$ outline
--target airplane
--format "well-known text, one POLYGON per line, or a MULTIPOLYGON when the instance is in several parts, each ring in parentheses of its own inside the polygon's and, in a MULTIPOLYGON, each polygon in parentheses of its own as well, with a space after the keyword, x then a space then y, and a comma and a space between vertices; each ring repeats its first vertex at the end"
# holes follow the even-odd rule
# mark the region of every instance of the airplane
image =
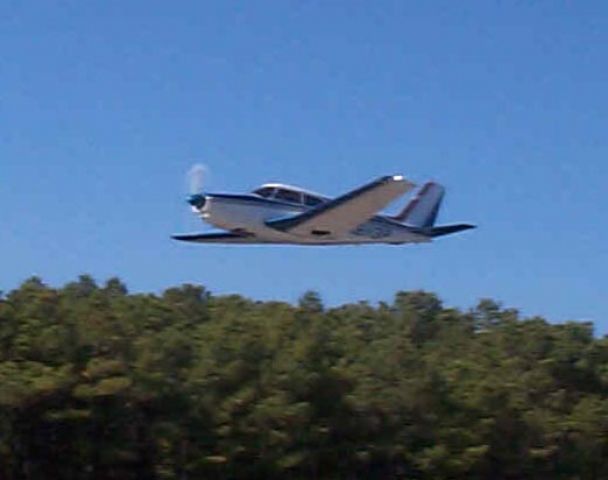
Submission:
POLYGON ((213 193, 192 193, 187 200, 193 212, 204 221, 223 230, 204 233, 178 234, 171 237, 176 240, 188 242, 218 244, 255 244, 336 245, 386 244, 395 245, 430 242, 435 238, 474 228, 471 224, 434 225, 446 190, 436 182, 427 182, 398 214, 393 216, 379 213, 391 202, 413 189, 415 185, 400 175, 384 176, 335 198, 331 198, 302 188, 279 183, 266 183, 247 194, 213 193))

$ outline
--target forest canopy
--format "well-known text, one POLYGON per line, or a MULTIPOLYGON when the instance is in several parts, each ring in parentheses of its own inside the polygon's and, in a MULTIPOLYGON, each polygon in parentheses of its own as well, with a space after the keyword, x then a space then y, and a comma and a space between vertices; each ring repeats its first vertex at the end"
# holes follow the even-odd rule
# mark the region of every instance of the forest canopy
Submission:
POLYGON ((376 304, 361 302, 326 309, 318 292, 305 292, 296 305, 275 301, 256 301, 236 295, 215 296, 202 286, 189 284, 167 289, 161 294, 130 294, 121 280, 113 278, 100 285, 89 276, 53 289, 34 277, 0 298, 0 478, 8 480, 53 479, 329 479, 521 479, 608 479, 608 339, 595 337, 591 323, 552 324, 540 317, 526 318, 488 298, 469 311, 447 308, 435 294, 422 291, 398 291, 391 302, 376 304))

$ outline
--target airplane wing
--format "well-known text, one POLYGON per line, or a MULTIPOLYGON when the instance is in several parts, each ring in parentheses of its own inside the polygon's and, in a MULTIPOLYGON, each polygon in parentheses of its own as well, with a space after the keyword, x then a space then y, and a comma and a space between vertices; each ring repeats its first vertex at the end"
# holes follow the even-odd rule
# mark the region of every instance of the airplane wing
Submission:
POLYGON ((303 213, 268 221, 266 225, 282 231, 304 236, 314 235, 319 237, 341 235, 349 232, 372 217, 392 201, 410 190, 414 185, 400 176, 385 176, 303 213))
POLYGON ((185 234, 173 235, 171 238, 182 241, 200 243, 231 243, 236 244, 253 243, 257 243, 253 235, 230 233, 232 232, 212 232, 208 233, 203 233, 185 234))

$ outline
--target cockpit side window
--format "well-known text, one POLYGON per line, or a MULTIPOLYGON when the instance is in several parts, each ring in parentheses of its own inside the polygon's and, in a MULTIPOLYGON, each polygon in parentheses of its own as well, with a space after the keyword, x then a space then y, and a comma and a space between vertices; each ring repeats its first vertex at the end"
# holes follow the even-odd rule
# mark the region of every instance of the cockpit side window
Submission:
POLYGON ((275 189, 272 187, 265 187, 257 189, 252 193, 254 193, 264 198, 268 198, 271 197, 275 189))
POLYGON ((288 201, 286 202, 301 204, 301 193, 293 191, 284 189, 278 189, 274 197, 279 200, 288 201))
POLYGON ((323 202, 320 198, 309 195, 304 195, 304 201, 307 206, 316 206, 323 202))

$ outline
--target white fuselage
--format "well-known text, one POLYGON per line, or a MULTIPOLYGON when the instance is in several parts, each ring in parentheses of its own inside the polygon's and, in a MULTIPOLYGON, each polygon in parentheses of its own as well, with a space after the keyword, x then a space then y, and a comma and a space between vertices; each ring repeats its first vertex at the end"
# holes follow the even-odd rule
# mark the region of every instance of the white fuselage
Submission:
POLYGON ((328 235, 316 236, 312 233, 308 235, 296 235, 292 233, 284 232, 268 226, 266 222, 302 213, 312 208, 302 205, 297 205, 271 199, 262 198, 254 195, 211 194, 206 196, 204 206, 199 209, 195 209, 206 222, 215 226, 229 231, 250 234, 254 235, 257 242, 264 243, 287 243, 320 245, 339 244, 387 243, 394 244, 430 242, 429 238, 413 231, 408 226, 383 216, 375 216, 347 234, 338 236, 328 235))

